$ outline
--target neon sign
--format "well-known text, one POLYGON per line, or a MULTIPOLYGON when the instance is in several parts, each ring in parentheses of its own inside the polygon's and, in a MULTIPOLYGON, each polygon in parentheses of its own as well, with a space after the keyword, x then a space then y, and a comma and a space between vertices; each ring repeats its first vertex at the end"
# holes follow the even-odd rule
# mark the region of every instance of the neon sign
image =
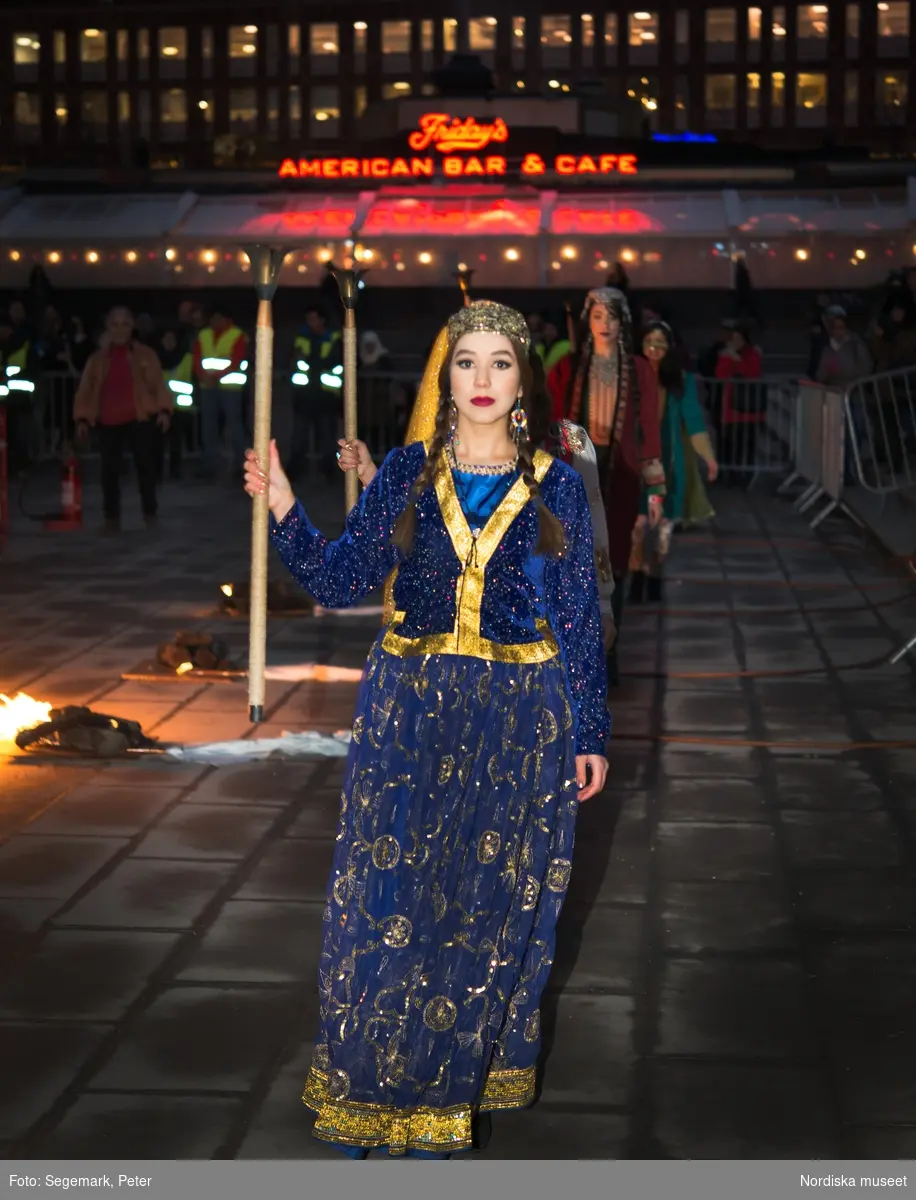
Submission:
POLYGON ((468 117, 463 120, 441 113, 429 113, 419 117, 418 128, 408 136, 408 145, 413 151, 421 152, 433 145, 444 155, 459 151, 478 152, 492 143, 502 143, 508 141, 509 131, 501 117, 491 124, 479 124, 474 118, 468 117))
MULTIPOLYGON (((344 157, 283 159, 278 171, 279 177, 285 179, 412 179, 433 178, 438 172, 450 178, 498 177, 506 175, 510 170, 507 157, 496 155, 459 157, 455 155, 445 155, 437 162, 429 157, 378 157, 366 158, 344 157)), ((627 175, 638 175, 638 158, 634 155, 559 155, 549 162, 541 154, 524 155, 518 168, 520 174, 527 177, 543 176, 549 171, 568 177, 627 175)))
MULTIPOLYGON (((282 179, 414 179, 431 178, 439 174, 452 178, 499 177, 510 173, 509 159, 501 154, 480 155, 480 151, 509 141, 509 128, 501 117, 484 124, 471 117, 459 118, 446 113, 428 113, 420 116, 417 128, 407 136, 408 148, 416 154, 392 157, 370 157, 284 158, 277 173, 282 179), (434 148, 440 157, 421 154, 434 148), (467 156, 458 156, 457 151, 467 151, 467 156)), ((539 153, 527 153, 511 167, 525 177, 543 176, 549 172, 566 177, 634 175, 638 174, 638 160, 634 154, 558 155, 549 164, 539 153)))

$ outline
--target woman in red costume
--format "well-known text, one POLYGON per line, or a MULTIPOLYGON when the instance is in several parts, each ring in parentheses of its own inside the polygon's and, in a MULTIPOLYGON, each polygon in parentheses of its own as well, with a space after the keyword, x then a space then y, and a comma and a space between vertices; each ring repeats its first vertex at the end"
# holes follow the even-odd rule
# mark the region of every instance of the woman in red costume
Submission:
MULTIPOLYGON (((665 481, 661 457, 661 442, 657 384, 648 361, 634 354, 629 308, 625 296, 616 288, 597 288, 587 295, 576 342, 577 352, 556 364, 547 378, 556 420, 567 419, 584 427, 595 447, 607 518, 609 554, 615 582, 613 601, 615 622, 619 637, 626 574, 634 528, 644 487, 649 495, 648 522, 653 530, 661 520, 665 481)), ((608 654, 608 683, 618 682, 616 641, 608 654)))

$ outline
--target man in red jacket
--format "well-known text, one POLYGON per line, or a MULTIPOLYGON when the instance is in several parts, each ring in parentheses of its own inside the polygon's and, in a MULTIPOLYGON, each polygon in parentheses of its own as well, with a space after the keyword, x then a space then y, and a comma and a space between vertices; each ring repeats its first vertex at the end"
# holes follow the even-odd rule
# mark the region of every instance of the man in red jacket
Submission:
POLYGON ((173 408, 172 394, 167 386, 155 351, 134 339, 134 315, 126 308, 118 305, 109 312, 102 346, 88 358, 74 401, 74 416, 79 440, 86 441, 90 427, 96 428, 101 459, 101 475, 106 532, 117 532, 120 528, 120 468, 125 448, 131 450, 137 474, 143 515, 147 526, 155 525, 157 511, 156 478, 157 426, 163 433, 168 430, 173 408))

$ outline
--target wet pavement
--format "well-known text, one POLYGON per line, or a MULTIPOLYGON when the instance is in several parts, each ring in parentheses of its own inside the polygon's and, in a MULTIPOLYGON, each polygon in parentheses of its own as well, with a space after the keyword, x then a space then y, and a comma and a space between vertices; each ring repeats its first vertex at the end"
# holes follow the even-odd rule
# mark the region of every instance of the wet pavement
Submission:
MULTIPOLYGON (((528 1112, 496 1114, 487 1158, 716 1158, 913 1157, 916 1153, 916 928, 916 679, 913 664, 886 665, 887 654, 916 630, 916 588, 840 520, 812 536, 784 500, 719 491, 715 525, 676 538, 663 605, 630 607, 625 614, 609 787, 581 810, 574 870, 544 1015, 546 1050, 539 1102, 528 1112)), ((0 1151, 15 1158, 317 1158, 332 1154, 309 1136, 310 1117, 299 1101, 316 1022, 315 966, 342 772, 341 759, 210 767, 142 763, 37 762, 20 753, 0 761, 0 1151)), ((169 485, 158 532, 130 529, 119 539, 34 532, 19 520, 0 566, 0 688, 136 718, 151 735, 184 743, 347 727, 354 703, 354 683, 269 683, 267 724, 251 730, 244 684, 122 682, 120 677, 181 627, 220 633, 243 659, 248 627, 216 613, 220 582, 244 578, 247 542, 245 497, 201 486, 169 485)), ((272 618, 268 661, 361 666, 377 616, 272 618)), ((327 531, 336 532, 342 495, 315 495, 312 508, 327 531)))

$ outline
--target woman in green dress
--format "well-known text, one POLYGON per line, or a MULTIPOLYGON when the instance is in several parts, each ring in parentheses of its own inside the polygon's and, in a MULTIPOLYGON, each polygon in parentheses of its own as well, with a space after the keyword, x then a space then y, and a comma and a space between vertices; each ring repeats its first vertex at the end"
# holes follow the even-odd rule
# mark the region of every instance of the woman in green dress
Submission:
POLYGON ((663 462, 667 487, 664 503, 664 517, 654 531, 649 530, 647 493, 643 494, 639 516, 634 529, 630 561, 631 581, 630 599, 635 602, 661 600, 662 570, 674 526, 706 520, 715 515, 705 490, 699 466, 701 460, 705 465, 709 481, 714 482, 718 474, 718 466, 699 401, 694 376, 685 371, 675 352, 675 343, 671 328, 663 321, 656 319, 649 322, 643 330, 642 351, 657 379, 663 462))

